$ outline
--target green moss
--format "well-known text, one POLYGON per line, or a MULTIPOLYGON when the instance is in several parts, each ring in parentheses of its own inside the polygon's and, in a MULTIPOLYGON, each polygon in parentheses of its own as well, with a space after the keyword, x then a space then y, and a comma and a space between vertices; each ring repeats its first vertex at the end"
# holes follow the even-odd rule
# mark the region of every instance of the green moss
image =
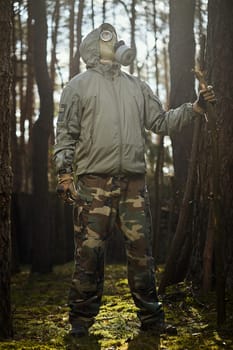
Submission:
MULTIPOLYGON (((136 315, 137 309, 132 300, 128 285, 126 267, 118 265, 111 265, 106 267, 106 275, 104 292, 101 309, 95 323, 90 330, 91 336, 76 342, 69 337, 68 310, 66 303, 73 268, 73 264, 68 264, 55 267, 53 273, 46 275, 30 275, 28 267, 26 267, 12 279, 12 294, 14 329, 14 340, 0 343, 0 349, 39 350, 79 349, 96 350, 100 349, 117 350, 144 350, 167 349, 171 350, 198 349, 233 349, 232 324, 233 305, 232 300, 233 295, 228 295, 227 309, 229 322, 219 330, 216 326, 215 296, 212 292, 206 297, 193 293, 192 286, 187 283, 181 283, 175 286, 169 287, 163 301, 166 314, 167 322, 175 325, 179 331, 177 336, 160 335, 160 337, 151 333, 143 333, 139 331, 139 322, 136 315)), ((158 267, 158 277, 163 268, 158 267)))

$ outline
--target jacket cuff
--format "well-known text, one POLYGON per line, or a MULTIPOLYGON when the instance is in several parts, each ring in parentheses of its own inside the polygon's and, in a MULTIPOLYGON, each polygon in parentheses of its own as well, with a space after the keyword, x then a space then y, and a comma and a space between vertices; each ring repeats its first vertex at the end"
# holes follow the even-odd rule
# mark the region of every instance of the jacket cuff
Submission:
POLYGON ((187 106, 189 110, 190 110, 193 117, 194 118, 199 117, 205 113, 203 113, 197 112, 193 107, 193 103, 187 103, 187 106))
POLYGON ((60 175, 65 174, 69 174, 73 172, 73 170, 72 166, 67 166, 66 168, 62 168, 58 169, 58 174, 60 175))

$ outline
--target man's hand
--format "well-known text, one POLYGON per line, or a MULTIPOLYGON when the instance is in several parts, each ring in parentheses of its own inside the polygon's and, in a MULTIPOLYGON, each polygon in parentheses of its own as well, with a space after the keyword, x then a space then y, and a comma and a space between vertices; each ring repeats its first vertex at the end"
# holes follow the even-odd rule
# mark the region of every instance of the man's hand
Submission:
POLYGON ((193 110, 198 113, 203 114, 206 112, 207 108, 207 103, 213 103, 213 105, 216 101, 216 99, 214 91, 212 86, 208 86, 206 89, 200 90, 198 96, 197 100, 193 103, 193 110))
POLYGON ((69 204, 73 204, 76 200, 78 195, 73 179, 73 173, 67 173, 63 174, 59 174, 58 177, 58 184, 56 190, 56 191, 60 198, 64 200, 64 202, 68 203, 69 204))

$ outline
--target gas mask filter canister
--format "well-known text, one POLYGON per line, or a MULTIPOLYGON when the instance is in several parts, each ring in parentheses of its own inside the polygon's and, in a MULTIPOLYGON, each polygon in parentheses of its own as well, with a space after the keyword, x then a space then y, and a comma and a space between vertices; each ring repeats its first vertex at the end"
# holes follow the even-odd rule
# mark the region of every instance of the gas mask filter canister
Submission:
POLYGON ((127 66, 131 64, 135 58, 136 54, 136 50, 131 48, 127 46, 123 40, 121 40, 115 44, 115 57, 116 61, 125 66, 127 66))

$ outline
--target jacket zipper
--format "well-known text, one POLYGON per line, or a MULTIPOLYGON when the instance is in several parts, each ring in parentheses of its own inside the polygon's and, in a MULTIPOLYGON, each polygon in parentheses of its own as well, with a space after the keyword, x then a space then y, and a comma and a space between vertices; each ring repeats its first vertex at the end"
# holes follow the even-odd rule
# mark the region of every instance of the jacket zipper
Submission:
MULTIPOLYGON (((95 118, 96 117, 92 118, 92 123, 90 137, 91 145, 93 145, 93 137, 95 126, 95 118)), ((96 98, 96 94, 94 97, 94 104, 93 109, 94 111, 93 116, 97 115, 96 114, 96 102, 97 104, 96 98)))
POLYGON ((119 146, 119 161, 118 172, 120 176, 122 169, 122 138, 121 125, 120 112, 118 104, 117 92, 116 90, 114 78, 112 78, 112 82, 113 90, 115 97, 117 108, 117 112, 119 123, 119 135, 120 139, 119 146))

